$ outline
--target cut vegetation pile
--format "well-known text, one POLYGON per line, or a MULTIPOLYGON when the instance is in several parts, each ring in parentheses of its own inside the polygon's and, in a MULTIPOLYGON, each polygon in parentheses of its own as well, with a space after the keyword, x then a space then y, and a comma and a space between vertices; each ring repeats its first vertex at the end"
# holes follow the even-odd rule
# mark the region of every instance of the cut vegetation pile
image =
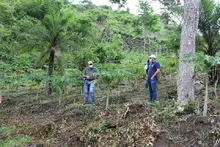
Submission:
POLYGON ((152 111, 154 111, 146 108, 148 106, 141 104, 128 104, 125 108, 125 109, 109 113, 107 112, 102 113, 95 121, 93 121, 87 126, 83 128, 83 133, 85 134, 82 139, 83 142, 86 142, 86 145, 99 146, 152 146, 154 142, 155 138, 158 133, 158 128, 154 119, 154 116, 148 116, 147 114, 147 110, 152 111))

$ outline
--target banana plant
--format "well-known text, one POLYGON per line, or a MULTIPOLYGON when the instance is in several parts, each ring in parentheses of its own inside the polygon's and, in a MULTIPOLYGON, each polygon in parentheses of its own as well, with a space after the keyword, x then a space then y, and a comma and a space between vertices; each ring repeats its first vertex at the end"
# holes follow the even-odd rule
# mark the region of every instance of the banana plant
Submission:
POLYGON ((220 64, 220 58, 217 56, 214 57, 214 56, 205 55, 204 53, 197 53, 194 58, 195 68, 195 70, 199 73, 200 73, 204 75, 205 85, 205 98, 203 112, 203 116, 207 116, 208 102, 208 92, 209 78, 209 74, 207 74, 211 71, 212 67, 213 67, 220 64))
POLYGON ((63 92, 65 87, 64 86, 65 80, 66 82, 66 77, 64 76, 57 75, 53 75, 52 78, 53 86, 52 84, 53 90, 54 92, 58 94, 59 94, 59 106, 61 104, 62 92, 63 92))

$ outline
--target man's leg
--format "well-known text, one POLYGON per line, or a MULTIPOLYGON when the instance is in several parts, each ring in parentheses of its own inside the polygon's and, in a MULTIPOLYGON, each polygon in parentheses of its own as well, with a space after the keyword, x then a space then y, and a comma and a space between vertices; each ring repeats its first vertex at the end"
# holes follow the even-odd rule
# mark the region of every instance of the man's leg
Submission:
POLYGON ((146 80, 145 83, 146 88, 150 87, 148 86, 149 84, 148 85, 148 80, 146 80))
POLYGON ((84 99, 86 104, 88 104, 89 98, 89 85, 88 81, 85 80, 84 83, 84 99))
POLYGON ((151 80, 151 84, 153 96, 153 99, 152 99, 154 103, 157 99, 157 85, 158 81, 156 80, 151 80))
POLYGON ((95 86, 92 82, 90 85, 90 89, 89 90, 92 100, 92 104, 95 104, 95 86))
POLYGON ((150 102, 154 101, 153 100, 153 92, 151 84, 151 80, 148 80, 149 91, 150 97, 150 102))

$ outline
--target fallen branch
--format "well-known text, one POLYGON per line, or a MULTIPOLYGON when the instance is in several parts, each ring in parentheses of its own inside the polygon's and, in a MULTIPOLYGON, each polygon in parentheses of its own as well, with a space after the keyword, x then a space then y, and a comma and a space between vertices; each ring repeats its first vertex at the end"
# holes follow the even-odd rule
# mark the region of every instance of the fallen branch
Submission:
POLYGON ((126 118, 127 115, 130 110, 129 105, 126 106, 126 111, 125 112, 120 118, 120 119, 125 118, 126 118))

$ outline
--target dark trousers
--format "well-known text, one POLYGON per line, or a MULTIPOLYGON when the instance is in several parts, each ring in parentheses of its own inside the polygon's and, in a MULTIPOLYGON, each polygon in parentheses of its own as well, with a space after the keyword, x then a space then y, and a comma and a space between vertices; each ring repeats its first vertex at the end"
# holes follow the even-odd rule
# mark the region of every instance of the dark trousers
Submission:
POLYGON ((148 84, 150 96, 150 102, 154 103, 157 99, 157 88, 158 80, 157 79, 153 79, 155 80, 148 79, 148 84))

